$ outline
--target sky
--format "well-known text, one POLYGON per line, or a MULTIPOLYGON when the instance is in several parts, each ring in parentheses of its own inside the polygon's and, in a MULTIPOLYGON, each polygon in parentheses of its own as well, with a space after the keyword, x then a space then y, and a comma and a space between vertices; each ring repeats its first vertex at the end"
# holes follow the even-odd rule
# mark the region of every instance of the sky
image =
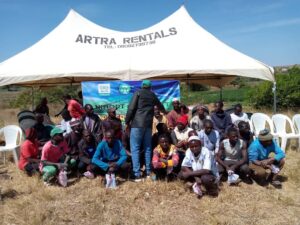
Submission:
POLYGON ((174 12, 183 4, 189 13, 197 23, 226 44, 247 55, 272 66, 278 66, 300 64, 300 0, 185 0, 0 0, 0 63, 31 46, 48 34, 66 17, 70 9, 73 9, 86 18, 101 26, 120 31, 134 31, 146 28, 159 22, 174 12))

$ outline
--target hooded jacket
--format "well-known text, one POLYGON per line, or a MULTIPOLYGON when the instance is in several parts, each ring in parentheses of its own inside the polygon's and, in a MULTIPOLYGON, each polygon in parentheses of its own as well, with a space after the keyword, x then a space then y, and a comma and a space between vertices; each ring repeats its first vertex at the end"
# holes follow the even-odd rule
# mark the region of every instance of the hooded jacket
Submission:
POLYGON ((130 124, 132 128, 152 128, 152 125, 154 113, 154 106, 157 105, 160 110, 165 111, 164 107, 157 97, 150 89, 146 88, 142 88, 134 93, 129 105, 125 120, 126 125, 130 124))

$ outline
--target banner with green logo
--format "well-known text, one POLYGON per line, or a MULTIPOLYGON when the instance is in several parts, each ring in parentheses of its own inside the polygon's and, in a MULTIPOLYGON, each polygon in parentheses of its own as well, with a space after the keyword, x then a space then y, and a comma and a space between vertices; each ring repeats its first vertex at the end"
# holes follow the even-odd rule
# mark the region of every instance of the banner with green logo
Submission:
MULTIPOLYGON (((133 93, 141 88, 142 81, 95 81, 91 82, 81 82, 83 97, 83 104, 91 104, 94 108, 95 113, 97 113, 101 118, 105 118, 107 115, 107 108, 113 107, 117 109, 117 113, 122 121, 124 121, 128 107, 128 105, 133 95, 133 93)), ((172 110, 172 101, 174 97, 180 99, 180 85, 179 81, 175 80, 158 80, 156 81, 152 81, 152 85, 151 89, 157 96, 167 110, 172 110)))

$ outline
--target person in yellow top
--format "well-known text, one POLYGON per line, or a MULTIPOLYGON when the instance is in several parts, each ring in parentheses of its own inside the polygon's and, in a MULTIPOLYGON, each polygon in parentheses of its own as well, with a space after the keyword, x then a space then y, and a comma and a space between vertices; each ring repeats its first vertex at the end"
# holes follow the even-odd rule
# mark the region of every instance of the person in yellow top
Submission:
POLYGON ((167 178, 167 180, 171 180, 174 176, 174 167, 175 169, 178 165, 179 161, 179 156, 177 152, 176 147, 172 144, 170 144, 170 140, 168 136, 164 134, 162 134, 159 138, 159 143, 153 152, 153 156, 152 160, 153 170, 156 176, 155 179, 162 179, 167 178))
POLYGON ((154 106, 154 114, 152 126, 152 135, 153 135, 158 132, 157 127, 157 126, 159 123, 163 123, 167 125, 167 127, 169 127, 169 123, 167 117, 163 114, 161 112, 157 106, 154 106))

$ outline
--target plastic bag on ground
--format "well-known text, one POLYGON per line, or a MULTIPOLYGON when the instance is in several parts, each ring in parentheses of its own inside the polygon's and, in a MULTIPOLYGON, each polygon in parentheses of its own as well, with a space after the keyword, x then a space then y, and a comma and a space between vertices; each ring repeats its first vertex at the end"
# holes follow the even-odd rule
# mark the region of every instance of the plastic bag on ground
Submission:
POLYGON ((58 177, 58 181, 61 186, 66 187, 68 182, 67 173, 65 170, 60 170, 58 177))

